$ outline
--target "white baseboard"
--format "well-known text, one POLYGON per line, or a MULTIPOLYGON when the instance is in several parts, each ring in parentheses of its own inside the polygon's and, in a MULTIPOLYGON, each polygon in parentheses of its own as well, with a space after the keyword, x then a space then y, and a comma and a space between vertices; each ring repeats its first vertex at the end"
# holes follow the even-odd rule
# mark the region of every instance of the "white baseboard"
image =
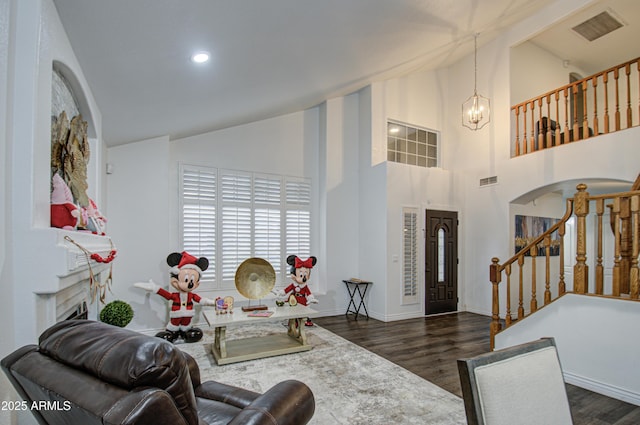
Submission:
MULTIPOLYGON (((426 317, 422 311, 414 311, 400 314, 388 315, 379 315, 375 312, 370 312, 371 317, 385 322, 389 322, 401 320, 412 319, 426 317)), ((491 317, 491 313, 487 314, 484 312, 468 310, 455 310, 457 311, 448 312, 437 314, 430 315, 427 317, 432 317, 436 316, 452 314, 464 312, 468 312, 490 317, 491 317)))
POLYGON ((640 394, 635 392, 597 381, 581 376, 573 374, 569 372, 563 372, 565 382, 609 397, 640 406, 640 394))
POLYGON ((403 320, 419 318, 425 318, 424 313, 420 311, 421 312, 416 312, 408 313, 393 315, 388 315, 386 321, 389 322, 403 320))
POLYGON ((487 316, 491 317, 493 313, 485 311, 473 308, 466 307, 465 309, 462 309, 458 311, 463 311, 480 315, 487 316))
MULTIPOLYGON (((423 311, 417 311, 391 315, 386 315, 373 311, 369 311, 369 317, 384 322, 388 322, 425 317, 423 311)), ((323 317, 345 315, 345 311, 342 309, 319 309, 317 305, 310 306, 318 312, 317 317, 323 317)), ((163 331, 166 329, 165 328, 149 329, 134 329, 138 332, 152 336, 159 332, 163 331)), ((194 325, 203 329, 208 329, 208 324, 203 319, 194 325)), ((366 319, 366 316, 362 308, 358 316, 366 319)), ((488 315, 484 313, 467 310, 466 311, 482 315, 488 315)), ((457 312, 443 313, 444 314, 458 313, 462 311, 455 311, 457 312)), ((351 313, 348 315, 353 318, 355 316, 351 313)))
POLYGON ((315 304, 317 305, 311 305, 311 306, 314 310, 318 311, 317 317, 320 317, 337 316, 346 314, 344 309, 325 309, 319 308, 319 304, 315 304))

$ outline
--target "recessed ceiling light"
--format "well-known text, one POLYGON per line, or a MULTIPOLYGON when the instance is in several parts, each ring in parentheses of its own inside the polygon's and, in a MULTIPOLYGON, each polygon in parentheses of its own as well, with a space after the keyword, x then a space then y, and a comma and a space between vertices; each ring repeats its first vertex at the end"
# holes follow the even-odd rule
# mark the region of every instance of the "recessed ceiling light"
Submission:
POLYGON ((197 63, 203 63, 208 61, 210 57, 209 53, 208 52, 200 51, 201 52, 194 53, 191 57, 192 62, 197 63))

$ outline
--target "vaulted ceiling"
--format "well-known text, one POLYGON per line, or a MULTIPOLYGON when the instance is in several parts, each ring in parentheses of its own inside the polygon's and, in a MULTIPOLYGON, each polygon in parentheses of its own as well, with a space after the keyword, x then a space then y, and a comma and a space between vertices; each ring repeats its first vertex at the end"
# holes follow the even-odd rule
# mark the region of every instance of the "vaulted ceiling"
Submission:
MULTIPOLYGON (((103 136, 108 146, 164 135, 178 138, 267 118, 312 107, 329 98, 353 92, 376 80, 400 76, 420 69, 433 69, 451 64, 473 50, 473 34, 480 33, 479 44, 486 43, 504 29, 548 4, 550 0, 268 0, 53 0, 103 117, 103 136), (197 50, 209 51, 212 59, 206 64, 193 64, 190 55, 197 50)), ((543 47, 547 41, 541 37, 538 41, 543 47)), ((612 0, 632 3, 637 0, 612 0)))
POLYGON ((561 19, 556 23, 535 36, 530 41, 560 58, 568 61, 574 66, 585 71, 585 77, 640 56, 640 45, 634 41, 640 39, 640 3, 636 0, 601 0, 594 2, 588 7, 561 19), (596 34, 601 31, 604 35, 592 40, 586 38, 579 33, 596 34), (612 23, 618 24, 607 28, 612 23), (585 30, 580 32, 580 26, 585 30))

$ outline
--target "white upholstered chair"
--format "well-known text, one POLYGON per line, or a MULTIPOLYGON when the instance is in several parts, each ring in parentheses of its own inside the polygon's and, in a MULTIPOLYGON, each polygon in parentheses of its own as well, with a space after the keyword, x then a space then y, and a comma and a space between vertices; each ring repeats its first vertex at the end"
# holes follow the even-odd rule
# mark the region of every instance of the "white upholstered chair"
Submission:
POLYGON ((550 424, 557 425, 572 424, 572 419, 559 359, 553 338, 546 338, 495 351, 472 358, 458 360, 458 367, 468 425, 533 425, 550 424))

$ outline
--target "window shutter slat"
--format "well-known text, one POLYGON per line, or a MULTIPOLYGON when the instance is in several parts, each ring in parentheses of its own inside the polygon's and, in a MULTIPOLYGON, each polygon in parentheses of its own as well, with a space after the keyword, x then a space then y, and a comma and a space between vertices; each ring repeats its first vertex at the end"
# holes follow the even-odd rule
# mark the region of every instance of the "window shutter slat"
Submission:
POLYGON ((286 200, 287 204, 308 205, 310 204, 311 196, 311 189, 310 184, 306 182, 294 181, 288 181, 286 184, 286 200))
POLYGON ((418 274, 418 230, 417 225, 418 219, 417 209, 404 208, 403 211, 403 265, 402 269, 403 293, 403 303, 410 303, 417 302, 418 274))

